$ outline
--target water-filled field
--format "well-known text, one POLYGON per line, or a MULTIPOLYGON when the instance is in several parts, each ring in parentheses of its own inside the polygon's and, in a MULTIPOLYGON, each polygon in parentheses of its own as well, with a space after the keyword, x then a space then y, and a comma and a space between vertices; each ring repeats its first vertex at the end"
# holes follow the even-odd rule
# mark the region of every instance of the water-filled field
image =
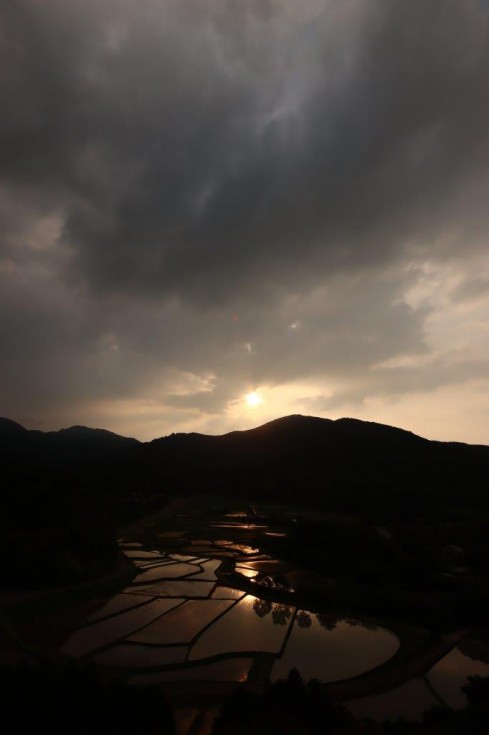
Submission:
MULTIPOLYGON (((461 708, 467 702, 462 688, 470 674, 489 674, 489 666, 473 645, 464 652, 448 641, 439 641, 425 657, 426 669, 421 676, 412 674, 412 662, 407 663, 397 629, 329 611, 309 609, 297 598, 280 561, 262 553, 258 547, 237 541, 235 536, 250 526, 235 522, 213 527, 220 532, 232 530, 236 540, 200 538, 178 552, 124 543, 121 549, 137 570, 131 584, 110 599, 103 601, 65 641, 62 651, 69 656, 93 661, 117 671, 134 683, 168 684, 182 682, 265 683, 286 677, 295 667, 304 679, 316 679, 332 687, 331 692, 357 715, 377 718, 419 717, 433 705, 461 708)), ((182 534, 162 534, 167 545, 182 534)), ((260 532, 269 534, 274 532, 261 525, 260 532)))

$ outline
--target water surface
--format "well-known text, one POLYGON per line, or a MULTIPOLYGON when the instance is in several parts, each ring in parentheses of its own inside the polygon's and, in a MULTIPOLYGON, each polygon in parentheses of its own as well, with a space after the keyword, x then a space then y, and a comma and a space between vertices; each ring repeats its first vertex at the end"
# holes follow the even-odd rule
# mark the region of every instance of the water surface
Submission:
POLYGON ((320 623, 321 618, 306 611, 298 611, 285 652, 276 662, 272 671, 273 680, 286 678, 291 668, 296 667, 305 681, 314 678, 324 682, 329 682, 351 678, 370 670, 390 659, 396 652, 399 647, 399 641, 395 635, 381 628, 366 627, 359 623, 352 624, 341 620, 330 630, 320 623))
POLYGON ((78 657, 108 645, 124 638, 184 601, 183 599, 157 599, 135 608, 128 610, 110 618, 94 623, 75 632, 69 639, 62 650, 66 655, 78 657))
POLYGON ((439 702, 432 693, 424 680, 420 679, 413 679, 400 687, 375 695, 350 701, 344 704, 356 718, 370 718, 379 722, 386 720, 395 721, 401 718, 416 720, 421 720, 424 713, 434 706, 439 706, 439 702))
POLYGON ((465 707, 468 703, 468 699, 462 689, 468 682, 468 676, 489 676, 489 664, 470 658, 462 653, 459 648, 455 648, 435 665, 427 674, 427 679, 440 699, 450 707, 456 709, 465 707))
POLYGON ((149 643, 154 645, 190 643, 201 630, 214 620, 233 604, 232 600, 207 599, 203 600, 190 600, 172 610, 167 614, 130 636, 128 640, 143 643, 149 643))
POLYGON ((241 600, 222 617, 201 635, 193 647, 189 659, 194 660, 229 652, 240 652, 249 651, 278 653, 282 646, 295 608, 282 605, 272 605, 276 609, 282 611, 282 618, 279 625, 271 615, 264 616, 257 613, 261 601, 253 596, 247 595, 241 600))

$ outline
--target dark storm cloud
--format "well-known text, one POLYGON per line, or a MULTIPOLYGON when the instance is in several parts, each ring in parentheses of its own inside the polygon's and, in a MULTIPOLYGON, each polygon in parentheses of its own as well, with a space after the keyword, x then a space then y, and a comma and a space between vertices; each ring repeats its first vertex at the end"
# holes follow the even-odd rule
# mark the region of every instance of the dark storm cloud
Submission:
MULTIPOLYGON (((453 260, 483 252, 488 218, 484 199, 489 147, 489 25, 487 9, 479 2, 451 0, 355 0, 295 3, 278 0, 230 3, 223 0, 98 0, 5 0, 0 11, 0 64, 4 115, 0 119, 0 210, 4 222, 2 243, 3 374, 10 384, 21 364, 23 403, 32 394, 80 399, 136 395, 143 385, 160 383, 169 404, 218 411, 245 385, 360 373, 398 353, 423 354, 428 350, 424 324, 433 304, 408 305, 403 297, 417 276, 408 266, 410 260, 453 260), (189 389, 188 396, 171 390, 172 370, 213 377, 213 390, 189 389)), ((472 286, 459 285, 459 297, 485 281, 472 273, 472 286)))
POLYGON ((3 68, 8 69, 6 107, 9 113, 2 124, 4 173, 20 186, 37 184, 66 199, 66 239, 76 252, 76 264, 93 288, 174 292, 209 302, 258 276, 289 283, 297 266, 308 276, 311 270, 351 267, 396 256, 407 240, 431 238, 446 226, 464 186, 487 162, 489 118, 488 96, 484 92, 489 62, 487 20, 473 2, 377 2, 328 5, 312 25, 301 28, 300 18, 283 27, 283 3, 269 3, 268 13, 256 14, 257 4, 232 6, 217 2, 86 3, 24 2, 7 3, 3 68), (314 259, 312 268, 303 265, 308 256, 314 259))

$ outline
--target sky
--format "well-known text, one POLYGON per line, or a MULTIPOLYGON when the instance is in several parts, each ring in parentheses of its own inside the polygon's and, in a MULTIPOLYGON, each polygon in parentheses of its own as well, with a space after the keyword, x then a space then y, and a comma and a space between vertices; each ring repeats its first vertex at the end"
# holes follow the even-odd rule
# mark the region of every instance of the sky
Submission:
POLYGON ((476 0, 105 0, 2 0, 0 18, 0 413, 30 428, 53 429, 79 424, 101 427, 145 440, 183 430, 216 434, 253 427, 282 415, 350 416, 403 427, 428 438, 489 444, 489 3, 476 0))

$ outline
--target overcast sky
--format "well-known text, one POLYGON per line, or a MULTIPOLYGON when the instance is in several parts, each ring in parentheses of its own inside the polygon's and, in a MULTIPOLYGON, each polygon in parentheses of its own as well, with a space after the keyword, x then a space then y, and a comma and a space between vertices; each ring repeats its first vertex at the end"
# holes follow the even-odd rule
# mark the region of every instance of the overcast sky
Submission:
POLYGON ((356 417, 404 427, 430 438, 489 443, 489 4, 480 0, 2 0, 0 12, 0 413, 33 428, 51 429, 81 423, 147 439, 177 431, 225 432, 291 413, 356 417))

